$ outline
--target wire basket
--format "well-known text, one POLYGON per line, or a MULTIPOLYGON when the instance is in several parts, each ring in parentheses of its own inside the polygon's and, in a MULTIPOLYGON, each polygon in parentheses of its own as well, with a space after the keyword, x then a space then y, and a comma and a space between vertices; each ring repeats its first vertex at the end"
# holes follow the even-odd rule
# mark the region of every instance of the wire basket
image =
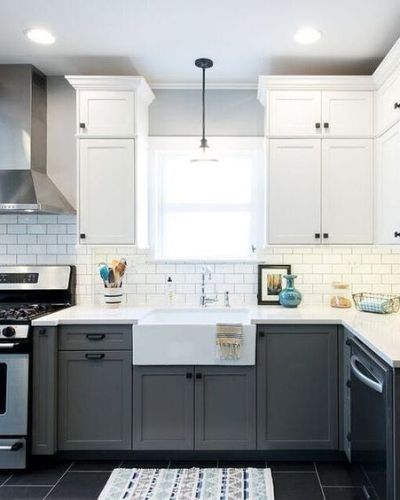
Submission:
POLYGON ((369 312, 383 314, 389 314, 394 313, 399 311, 400 305, 400 297, 395 295, 375 293, 364 293, 357 293, 353 294, 353 298, 355 305, 356 309, 363 312, 369 312))

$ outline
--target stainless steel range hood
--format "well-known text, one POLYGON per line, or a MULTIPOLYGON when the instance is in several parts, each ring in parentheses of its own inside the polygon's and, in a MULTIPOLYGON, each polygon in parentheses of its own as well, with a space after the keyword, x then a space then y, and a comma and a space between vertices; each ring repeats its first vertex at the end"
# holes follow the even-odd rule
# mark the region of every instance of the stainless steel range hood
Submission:
POLYGON ((0 213, 19 212, 75 213, 73 208, 47 175, 46 159, 47 133, 46 117, 47 113, 46 77, 41 72, 31 65, 0 65, 0 213))

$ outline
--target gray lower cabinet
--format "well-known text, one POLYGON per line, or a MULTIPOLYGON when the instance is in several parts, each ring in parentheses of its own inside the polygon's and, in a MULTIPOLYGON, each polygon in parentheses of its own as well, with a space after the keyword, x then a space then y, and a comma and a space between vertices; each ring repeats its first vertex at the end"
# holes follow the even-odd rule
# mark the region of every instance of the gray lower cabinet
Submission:
POLYGON ((338 449, 338 339, 336 326, 298 325, 259 326, 257 338, 257 409, 258 413, 257 426, 258 449, 288 449, 292 450, 313 449, 338 449))
POLYGON ((183 450, 256 449, 256 398, 255 367, 208 366, 204 367, 166 366, 133 366, 133 450, 183 450))
POLYGON ((33 330, 33 358, 32 381, 32 454, 51 455, 57 451, 57 327, 35 327, 33 330))
POLYGON ((59 351, 59 413, 58 446, 59 450, 128 450, 132 448, 131 431, 132 405, 132 359, 130 351, 59 351))
POLYGON ((213 366, 205 366, 195 368, 195 449, 204 450, 239 450, 256 448, 256 384, 255 367, 213 366))
POLYGON ((133 366, 133 450, 192 450, 194 445, 193 429, 194 407, 194 387, 193 382, 194 372, 193 367, 177 366, 133 366))

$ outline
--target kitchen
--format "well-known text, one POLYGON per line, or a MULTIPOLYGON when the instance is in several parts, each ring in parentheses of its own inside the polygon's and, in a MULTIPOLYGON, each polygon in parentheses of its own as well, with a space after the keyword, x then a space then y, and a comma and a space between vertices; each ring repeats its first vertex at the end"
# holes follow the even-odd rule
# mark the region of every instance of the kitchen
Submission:
POLYGON ((273 3, 259 2, 196 6, 173 1, 173 9, 154 1, 145 5, 119 0, 113 8, 106 2, 56 6, 44 0, 36 8, 24 0, 18 5, 5 1, 0 50, 0 498, 181 498, 344 499, 400 499, 399 455, 400 279, 399 169, 400 75, 399 8, 394 1, 380 6, 372 2, 322 5, 314 1, 273 3), (245 20, 254 28, 253 36, 235 37, 245 20), (194 21, 207 12, 208 27, 194 21))

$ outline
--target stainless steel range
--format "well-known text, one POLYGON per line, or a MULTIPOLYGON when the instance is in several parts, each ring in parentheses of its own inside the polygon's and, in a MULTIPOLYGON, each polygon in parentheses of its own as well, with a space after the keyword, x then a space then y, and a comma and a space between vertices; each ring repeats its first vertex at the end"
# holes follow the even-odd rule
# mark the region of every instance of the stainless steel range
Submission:
POLYGON ((13 468, 26 468, 27 451, 30 447, 29 437, 30 425, 30 375, 32 367, 32 333, 31 320, 74 304, 75 272, 73 266, 0 266, 0 469, 13 468))

